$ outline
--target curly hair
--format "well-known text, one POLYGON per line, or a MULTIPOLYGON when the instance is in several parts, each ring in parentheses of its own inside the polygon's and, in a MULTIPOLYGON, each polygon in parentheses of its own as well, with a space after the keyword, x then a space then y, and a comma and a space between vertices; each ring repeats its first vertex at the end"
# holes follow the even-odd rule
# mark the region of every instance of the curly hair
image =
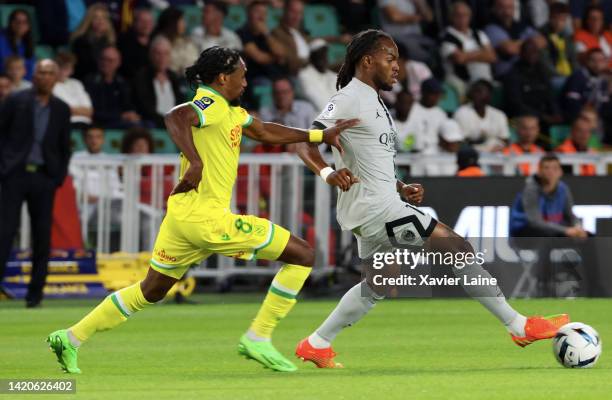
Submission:
POLYGON ((379 40, 384 38, 392 40, 391 36, 381 30, 369 29, 359 33, 352 38, 347 47, 345 59, 338 73, 337 78, 336 89, 339 90, 348 84, 354 76, 357 64, 364 56, 372 53, 379 40))
POLYGON ((220 73, 229 74, 235 71, 238 66, 240 55, 238 51, 218 46, 214 46, 204 50, 194 64, 186 69, 185 74, 187 80, 192 88, 197 87, 199 83, 208 84, 213 82, 220 73))

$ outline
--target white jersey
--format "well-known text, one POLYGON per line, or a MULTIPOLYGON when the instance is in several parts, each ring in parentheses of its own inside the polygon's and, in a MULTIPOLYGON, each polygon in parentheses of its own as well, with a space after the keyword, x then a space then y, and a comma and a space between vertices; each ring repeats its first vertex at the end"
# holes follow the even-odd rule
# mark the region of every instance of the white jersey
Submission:
POLYGON ((315 120, 315 125, 332 126, 340 119, 358 118, 360 122, 355 126, 344 131, 339 138, 344 150, 344 157, 334 148, 333 152, 336 169, 347 168, 361 180, 346 192, 339 192, 337 206, 337 219, 343 230, 352 230, 374 219, 385 211, 390 204, 401 200, 396 190, 395 157, 396 152, 395 145, 397 133, 392 117, 376 91, 370 86, 354 77, 350 83, 335 94, 322 112, 315 120))

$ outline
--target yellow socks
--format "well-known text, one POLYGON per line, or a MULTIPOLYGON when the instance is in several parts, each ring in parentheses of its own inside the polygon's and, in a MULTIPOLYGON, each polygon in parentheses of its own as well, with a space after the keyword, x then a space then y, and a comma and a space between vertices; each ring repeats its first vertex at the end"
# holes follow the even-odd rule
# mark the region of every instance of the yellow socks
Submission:
POLYGON ((146 306, 152 304, 145 299, 141 289, 139 282, 115 292, 106 297, 100 304, 80 321, 68 330, 71 335, 81 343, 89 339, 94 333, 111 329, 126 321, 129 316, 136 312, 141 310, 146 306))
POLYGON ((295 304, 297 295, 311 271, 311 267, 287 264, 282 267, 276 275, 271 285, 264 301, 258 313, 252 323, 247 334, 251 339, 270 340, 272 332, 280 320, 285 317, 295 304))

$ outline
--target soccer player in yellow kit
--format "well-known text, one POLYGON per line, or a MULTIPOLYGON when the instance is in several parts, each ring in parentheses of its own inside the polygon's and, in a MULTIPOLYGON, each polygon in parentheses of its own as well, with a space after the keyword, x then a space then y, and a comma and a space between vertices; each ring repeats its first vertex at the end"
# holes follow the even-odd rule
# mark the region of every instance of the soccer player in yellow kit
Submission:
POLYGON ((197 265, 213 253, 249 260, 255 259, 278 260, 286 263, 275 276, 264 301, 254 320, 239 342, 239 353, 277 371, 291 372, 298 368, 275 349, 271 342, 272 332, 280 319, 286 316, 296 302, 296 297, 314 264, 314 251, 307 242, 290 234, 287 230, 265 219, 250 215, 235 215, 230 210, 231 193, 237 174, 241 138, 243 133, 255 140, 270 143, 324 142, 341 149, 338 138, 341 131, 354 125, 358 120, 345 120, 325 130, 304 130, 286 127, 275 123, 265 123, 249 115, 240 105, 240 98, 247 84, 245 77, 246 66, 237 51, 219 47, 212 47, 202 52, 195 64, 186 70, 186 77, 190 83, 199 85, 193 101, 177 106, 167 114, 165 120, 169 133, 181 151, 180 181, 168 199, 168 210, 160 228, 147 275, 145 279, 109 295, 92 311, 72 327, 51 333, 47 340, 63 369, 70 373, 80 373, 77 363, 77 349, 96 332, 111 329, 126 321, 132 314, 163 299, 169 289, 183 276, 190 266, 197 265))

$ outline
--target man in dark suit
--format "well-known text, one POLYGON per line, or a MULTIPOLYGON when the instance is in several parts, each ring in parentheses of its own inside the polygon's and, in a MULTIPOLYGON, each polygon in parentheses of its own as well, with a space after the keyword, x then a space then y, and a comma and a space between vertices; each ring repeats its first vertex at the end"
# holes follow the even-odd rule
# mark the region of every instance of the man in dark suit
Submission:
POLYGON ((33 87, 13 94, 5 101, 0 112, 0 282, 3 276, 17 230, 22 203, 26 200, 31 221, 32 241, 32 271, 26 299, 26 307, 35 307, 40 304, 46 279, 50 246, 53 201, 56 189, 61 185, 67 173, 70 156, 70 110, 67 104, 51 94, 58 77, 58 66, 53 60, 45 59, 37 63, 33 78, 33 87))

